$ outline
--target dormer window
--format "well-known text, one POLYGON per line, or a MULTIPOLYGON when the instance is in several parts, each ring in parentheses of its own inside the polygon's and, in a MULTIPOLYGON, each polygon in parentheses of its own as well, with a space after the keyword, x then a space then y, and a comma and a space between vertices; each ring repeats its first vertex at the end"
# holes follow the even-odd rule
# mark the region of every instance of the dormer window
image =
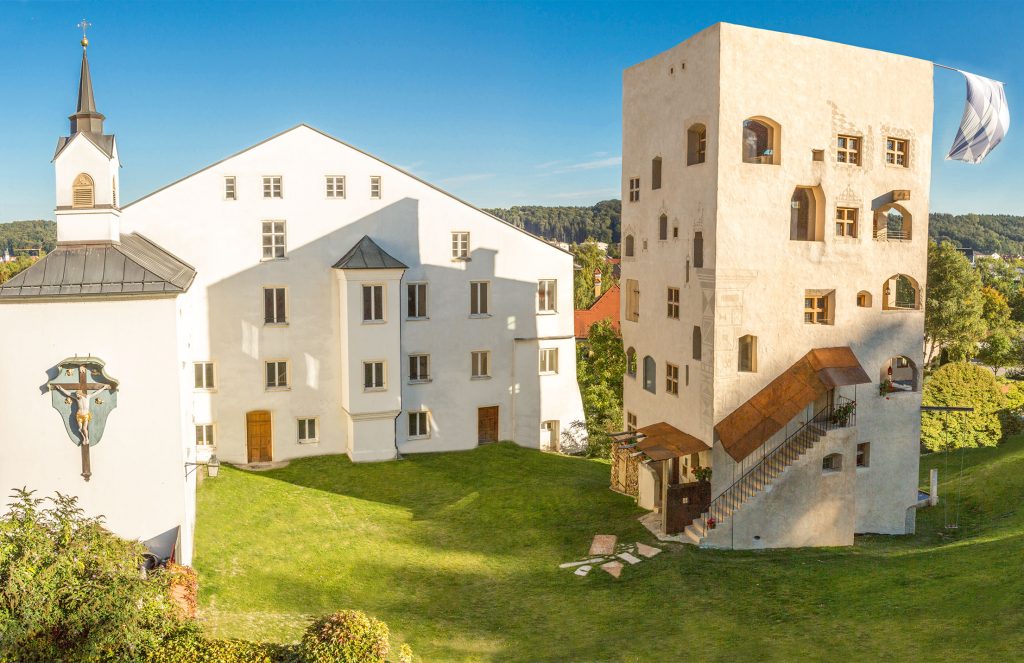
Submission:
POLYGON ((95 200, 94 195, 94 181, 88 174, 82 173, 74 179, 72 194, 72 208, 90 208, 94 207, 95 200))

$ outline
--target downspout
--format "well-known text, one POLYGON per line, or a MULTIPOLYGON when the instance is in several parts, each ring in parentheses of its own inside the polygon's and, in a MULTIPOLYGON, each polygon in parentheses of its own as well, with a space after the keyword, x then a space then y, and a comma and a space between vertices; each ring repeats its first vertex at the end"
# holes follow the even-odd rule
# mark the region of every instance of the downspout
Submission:
MULTIPOLYGON (((398 413, 395 417, 394 422, 394 434, 395 460, 399 460, 403 459, 398 446, 399 426, 399 420, 403 412, 403 391, 404 381, 399 378, 399 393, 400 399, 398 413)), ((398 298, 399 304, 399 313, 398 317, 399 331, 399 369, 400 373, 405 363, 402 361, 403 345, 402 341, 404 328, 404 320, 401 313, 402 308, 401 303, 402 282, 404 278, 405 270, 403 270, 402 276, 399 280, 398 298)))

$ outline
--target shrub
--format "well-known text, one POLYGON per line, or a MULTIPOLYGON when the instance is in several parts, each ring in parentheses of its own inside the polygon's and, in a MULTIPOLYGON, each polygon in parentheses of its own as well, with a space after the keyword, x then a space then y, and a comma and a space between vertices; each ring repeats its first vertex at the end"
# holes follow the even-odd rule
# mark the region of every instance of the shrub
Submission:
POLYGON ((946 424, 948 420, 948 444, 951 448, 989 446, 995 446, 1004 436, 1000 413, 1009 405, 1009 400, 992 372, 980 366, 964 362, 953 362, 942 366, 933 372, 924 385, 923 405, 956 406, 974 407, 976 411, 969 413, 949 413, 948 418, 944 413, 923 414, 922 419, 922 444, 931 451, 945 450, 947 443, 946 424))
POLYGON ((303 663, 294 645, 282 645, 267 643, 257 643, 233 639, 213 639, 202 636, 196 627, 182 631, 166 640, 160 648, 152 653, 148 659, 149 663, 303 663))
POLYGON ((167 580, 159 575, 142 572, 144 546, 118 537, 103 528, 101 519, 85 517, 75 497, 60 495, 46 499, 35 498, 32 491, 17 490, 7 513, 0 517, 0 660, 61 662, 68 661, 142 661, 169 634, 184 626, 167 595, 167 580))
POLYGON ((389 630, 386 624, 359 611, 345 610, 314 620, 306 630, 299 648, 299 653, 307 663, 385 663, 389 652, 389 630))

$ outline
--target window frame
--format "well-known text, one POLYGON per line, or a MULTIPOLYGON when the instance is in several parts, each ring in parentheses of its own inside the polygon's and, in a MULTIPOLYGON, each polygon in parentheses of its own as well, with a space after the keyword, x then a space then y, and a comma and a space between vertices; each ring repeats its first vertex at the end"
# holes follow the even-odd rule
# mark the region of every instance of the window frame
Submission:
POLYGON ((286 259, 288 255, 287 244, 287 221, 280 219, 261 220, 261 262, 266 262, 286 259), (271 256, 266 255, 269 248, 271 256), (269 223, 270 231, 266 230, 269 223), (278 231, 278 224, 280 224, 280 231, 278 231), (277 254, 280 248, 280 255, 277 254), (270 241, 268 245, 268 237, 270 241))
POLYGON ((224 176, 223 178, 224 187, 223 192, 223 200, 228 201, 238 201, 237 180, 237 176, 224 176))
POLYGON ((642 379, 642 386, 644 390, 652 394, 657 394, 656 385, 657 379, 656 366, 656 362, 650 355, 646 355, 643 360, 642 379))
POLYGON ((362 324, 366 325, 377 324, 385 324, 387 321, 387 289, 385 283, 371 282, 364 282, 360 284, 361 292, 361 310, 362 324), (369 302, 369 315, 373 316, 375 315, 380 316, 367 318, 368 311, 367 306, 369 302), (373 293, 367 301, 367 290, 373 293), (379 301, 375 293, 379 290, 380 294, 379 301))
POLYGON ((431 362, 429 353, 412 353, 408 355, 408 382, 411 384, 419 384, 431 382, 431 362))
POLYGON ((383 359, 363 360, 363 392, 379 392, 387 390, 387 361, 383 359), (371 384, 367 385, 367 368, 372 366, 371 384), (378 372, 377 367, 379 366, 379 373, 380 383, 377 385, 378 372))
POLYGON ((679 366, 666 361, 666 368, 665 383, 666 393, 676 396, 679 396, 679 366))
POLYGON ((325 197, 328 199, 346 199, 346 177, 343 175, 325 175, 325 197))
POLYGON ((757 373, 757 336, 750 334, 746 334, 738 338, 737 371, 745 373, 757 373), (746 343, 745 339, 750 339, 746 343))
POLYGON ((375 200, 382 200, 382 176, 378 175, 370 175, 370 199, 375 200))
POLYGON ((431 435, 432 428, 430 411, 425 408, 420 410, 407 410, 408 439, 428 439, 431 435), (416 428, 417 432, 413 433, 413 425, 414 419, 417 423, 416 428), (423 431, 421 428, 420 422, 422 419, 422 425, 423 431))
POLYGON ((211 360, 207 361, 193 361, 194 391, 203 392, 212 392, 216 390, 217 386, 217 372, 215 362, 211 360), (195 371, 201 367, 202 373, 202 385, 196 385, 196 379, 198 376, 195 371))
POLYGON ((538 279, 537 304, 537 314, 553 314, 558 312, 557 305, 557 279, 538 279))
POLYGON ((195 446, 215 447, 217 438, 216 429, 216 424, 213 422, 204 422, 200 423, 194 423, 195 433, 195 446), (200 431, 202 431, 202 441, 200 441, 200 431))
POLYGON ((279 175, 275 175, 267 176, 262 176, 263 190, 263 199, 283 199, 283 176, 279 175))
POLYGON ((264 361, 264 379, 265 391, 276 391, 289 390, 291 387, 290 377, 291 379, 290 361, 286 359, 269 359, 264 361), (275 365, 274 384, 271 384, 269 372, 271 365, 275 365), (280 380, 281 374, 281 365, 284 365, 284 383, 282 384, 280 380))
POLYGON ((296 440, 298 444, 315 444, 320 442, 320 425, 318 416, 301 416, 296 418, 296 440), (312 422, 314 435, 309 438, 309 423, 312 422), (304 432, 306 436, 303 437, 304 432))
POLYGON ((854 207, 846 207, 836 206, 835 211, 835 233, 837 237, 842 237, 852 239, 858 238, 859 224, 859 209, 854 207))
POLYGON ((641 185, 639 177, 630 177, 628 183, 628 191, 629 197, 628 199, 631 203, 640 201, 640 187, 641 185))
POLYGON ((429 313, 428 304, 429 300, 428 293, 428 282, 411 282, 407 283, 406 320, 424 320, 429 319, 429 313), (409 310, 414 310, 417 314, 411 314, 409 310), (422 315, 418 314, 422 309, 422 315))
POLYGON ((804 324, 821 325, 833 325, 835 312, 834 291, 816 290, 805 290, 804 297, 804 324))
POLYGON ((910 143, 909 139, 898 138, 887 136, 885 139, 886 143, 885 160, 886 165, 896 167, 905 168, 909 168, 909 147, 910 143))
POLYGON ((870 441, 866 441, 862 442, 858 442, 856 446, 856 455, 855 464, 856 468, 869 468, 870 466, 871 445, 870 441))
POLYGON ((469 314, 471 318, 486 318, 491 317, 490 308, 491 299, 490 286, 490 281, 482 280, 470 281, 470 310, 469 314))
POLYGON ((678 320, 680 319, 680 289, 677 287, 667 286, 667 316, 669 319, 678 320))
POLYGON ((277 327, 288 326, 290 316, 288 290, 287 286, 268 285, 262 286, 263 302, 263 323, 265 327, 277 327), (274 316, 272 320, 267 319, 268 308, 267 292, 273 292, 271 300, 274 316), (275 314, 281 313, 278 310, 279 303, 283 309, 283 316, 278 316, 275 314))
POLYGON ((554 375, 559 373, 559 348, 555 347, 548 347, 546 348, 539 348, 538 357, 538 375, 554 375))
POLYGON ((470 238, 470 231, 451 231, 451 261, 467 261, 471 259, 470 238))
POLYGON ((836 162, 848 165, 861 166, 861 149, 863 145, 862 137, 848 134, 837 134, 836 141, 836 162), (855 147, 850 147, 850 141, 855 141, 855 147))
POLYGON ((489 379, 492 377, 491 370, 491 352, 488 350, 473 350, 471 353, 471 367, 470 378, 474 380, 489 379))
POLYGON ((627 432, 636 432, 637 428, 637 418, 635 413, 628 411, 625 414, 626 423, 625 423, 627 432))
POLYGON ((652 190, 658 190, 662 188, 662 178, 663 160, 661 156, 652 157, 651 168, 652 169, 651 176, 651 186, 652 190))

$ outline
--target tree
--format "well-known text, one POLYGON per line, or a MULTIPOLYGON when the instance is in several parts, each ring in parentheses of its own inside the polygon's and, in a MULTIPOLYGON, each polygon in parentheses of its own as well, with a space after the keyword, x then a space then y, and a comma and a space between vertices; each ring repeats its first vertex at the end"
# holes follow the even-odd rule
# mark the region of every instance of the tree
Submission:
POLYGON ((929 241, 927 277, 928 281, 925 316, 926 365, 931 363, 939 349, 945 349, 953 360, 968 359, 976 355, 978 343, 985 337, 986 327, 983 317, 984 298, 981 292, 981 279, 964 256, 949 241, 938 245, 929 241))
POLYGON ((1019 362, 1019 345, 1016 340, 1020 337, 1019 325, 1011 319, 1011 309, 1004 295, 998 290, 987 286, 982 288, 983 306, 982 317, 986 326, 986 336, 977 355, 980 360, 995 371, 1002 367, 1019 362))
POLYGON ((925 384, 922 402, 925 405, 967 407, 975 408, 974 412, 966 413, 926 413, 922 415, 922 444, 933 452, 947 449, 947 437, 949 448, 988 446, 994 446, 1004 437, 1000 413, 1011 405, 997 379, 988 369, 966 362, 951 362, 935 370, 925 384), (948 420, 948 435, 945 427, 948 420))
POLYGON ((574 246, 572 251, 575 261, 579 268, 575 270, 574 285, 574 308, 579 309, 587 309, 593 304, 597 297, 594 277, 596 272, 601 272, 601 293, 606 292, 617 280, 614 275, 613 266, 608 262, 606 253, 601 249, 593 239, 589 239, 583 243, 574 246))
POLYGON ((577 373, 590 441, 590 451, 591 455, 606 456, 610 449, 609 433, 621 430, 622 422, 623 382, 626 360, 621 339, 608 321, 600 321, 591 326, 587 342, 577 345, 577 373))

